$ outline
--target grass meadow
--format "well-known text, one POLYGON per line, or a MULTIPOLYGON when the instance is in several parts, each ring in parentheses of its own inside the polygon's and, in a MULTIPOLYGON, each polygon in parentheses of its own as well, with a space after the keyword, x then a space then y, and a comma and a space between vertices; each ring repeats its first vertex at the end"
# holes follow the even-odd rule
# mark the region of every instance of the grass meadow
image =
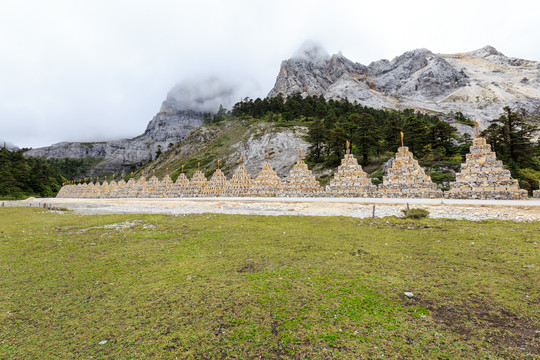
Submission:
POLYGON ((256 359, 540 359, 540 223, 492 221, 473 222, 452 220, 358 219, 342 217, 258 216, 204 214, 186 216, 146 215, 80 215, 33 208, 0 208, 0 359, 256 359), (403 292, 413 292, 411 299, 403 292))

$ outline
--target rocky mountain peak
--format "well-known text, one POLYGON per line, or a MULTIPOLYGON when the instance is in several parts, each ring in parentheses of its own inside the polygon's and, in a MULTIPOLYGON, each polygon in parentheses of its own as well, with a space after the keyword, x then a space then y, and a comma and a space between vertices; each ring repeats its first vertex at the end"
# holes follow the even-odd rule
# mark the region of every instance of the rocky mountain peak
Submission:
MULTIPOLYGON (((529 112, 536 112, 540 105, 540 62, 506 57, 492 46, 487 46, 471 52, 447 55, 435 53, 423 48, 408 51, 390 60, 385 59, 373 62, 367 66, 351 61, 341 55, 327 56, 310 56, 325 59, 317 62, 295 59, 283 61, 274 88, 270 91, 269 96, 275 96, 280 93, 286 96, 299 92, 302 96, 313 95, 322 95, 328 99, 345 99, 376 108, 393 108, 397 109, 412 108, 425 112, 440 113, 462 112, 466 116, 479 121, 482 127, 487 127, 489 120, 499 117, 504 106, 519 108, 529 112)), ((315 55, 318 51, 312 50, 307 52, 315 55)))
POLYGON ((296 51, 292 58, 283 61, 274 87, 270 92, 268 96, 273 97, 280 94, 287 95, 294 93, 300 93, 304 96, 310 95, 322 95, 328 90, 330 86, 343 76, 353 75, 358 76, 365 73, 367 68, 361 64, 355 63, 343 56, 341 53, 330 56, 322 47, 315 43, 307 42, 300 49, 296 51))
POLYGON ((479 49, 466 53, 467 55, 471 56, 484 58, 492 55, 503 56, 505 55, 500 52, 494 47, 490 45, 488 45, 479 49))

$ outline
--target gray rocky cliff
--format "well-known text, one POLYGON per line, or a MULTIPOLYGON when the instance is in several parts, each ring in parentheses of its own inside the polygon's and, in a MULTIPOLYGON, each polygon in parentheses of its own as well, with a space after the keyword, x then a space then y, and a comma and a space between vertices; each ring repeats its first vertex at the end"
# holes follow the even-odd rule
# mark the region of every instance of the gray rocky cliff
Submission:
POLYGON ((264 124, 257 124, 251 128, 245 137, 244 141, 238 143, 234 148, 234 153, 229 156, 227 160, 232 164, 242 155, 247 172, 254 178, 258 175, 266 159, 266 154, 269 155, 268 160, 279 177, 285 180, 290 171, 299 158, 299 149, 302 149, 302 154, 307 155, 309 144, 305 139, 307 135, 307 128, 298 126, 285 128, 278 128, 264 124))
MULTIPOLYGON (((530 113, 540 113, 540 62, 508 57, 489 46, 468 53, 450 54, 436 54, 426 49, 418 49, 407 52, 391 60, 379 60, 366 66, 351 61, 340 54, 331 56, 317 46, 313 45, 290 59, 283 61, 273 89, 269 93, 269 97, 281 94, 287 96, 297 93, 304 95, 322 95, 328 99, 345 99, 358 102, 363 105, 378 108, 402 109, 411 108, 426 112, 441 113, 462 112, 466 117, 479 121, 481 129, 487 127, 490 120, 499 117, 504 106, 522 109, 530 113)), ((471 128, 459 130, 472 132, 471 128)))
POLYGON ((337 55, 329 56, 323 49, 316 45, 308 44, 308 46, 297 52, 293 58, 282 62, 280 72, 277 78, 275 86, 270 92, 268 96, 273 97, 279 94, 288 95, 295 93, 300 93, 304 96, 311 95, 322 95, 326 93, 329 87, 345 75, 358 74, 365 73, 367 68, 361 64, 354 63, 341 55, 337 55))
POLYGON ((240 164, 240 157, 252 179, 257 176, 266 160, 266 154, 268 154, 268 160, 278 175, 284 180, 299 157, 299 149, 301 149, 303 156, 307 155, 310 143, 306 142, 307 128, 299 126, 283 127, 277 127, 270 123, 260 122, 247 126, 232 122, 218 126, 203 126, 193 131, 189 135, 161 157, 147 166, 145 171, 148 173, 155 170, 163 175, 165 168, 169 168, 172 172, 176 170, 182 165, 194 158, 203 159, 211 156, 213 161, 211 165, 203 163, 202 170, 206 171, 211 167, 216 165, 215 161, 220 160, 222 165, 221 169, 229 179, 240 164), (235 133, 240 135, 231 145, 224 146, 221 142, 225 138, 236 136, 235 133))
POLYGON ((157 114, 148 125, 146 131, 141 135, 131 139, 126 139, 103 142, 64 142, 45 147, 33 149, 26 152, 26 156, 49 158, 72 158, 76 159, 87 158, 98 158, 102 159, 88 175, 98 174, 102 172, 115 172, 143 165, 155 159, 158 148, 166 150, 170 143, 174 144, 181 140, 192 130, 202 125, 203 121, 203 114, 191 111, 162 111, 157 114))

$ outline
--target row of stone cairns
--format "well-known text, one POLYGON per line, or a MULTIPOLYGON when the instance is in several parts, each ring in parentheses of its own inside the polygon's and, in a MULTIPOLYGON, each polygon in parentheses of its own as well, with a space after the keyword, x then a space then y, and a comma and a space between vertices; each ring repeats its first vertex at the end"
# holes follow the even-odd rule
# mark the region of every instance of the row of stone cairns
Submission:
POLYGON ((503 168, 502 162, 497 160, 495 154, 483 138, 476 138, 465 161, 461 166, 461 172, 456 175, 456 181, 450 184, 450 190, 444 194, 424 171, 407 147, 403 146, 398 149, 391 167, 383 178, 383 183, 378 187, 372 183, 347 147, 347 152, 330 184, 323 190, 301 157, 293 167, 286 181, 282 181, 273 169, 267 159, 258 176, 252 180, 243 164, 238 167, 229 181, 218 167, 209 180, 197 169, 190 181, 182 172, 174 183, 167 173, 161 181, 154 175, 147 181, 143 174, 136 182, 133 177, 126 182, 122 180, 118 181, 75 184, 65 184, 56 197, 105 198, 136 198, 203 197, 225 196, 236 197, 248 196, 263 197, 316 197, 323 196, 338 197, 439 198, 443 197, 469 199, 527 199, 527 191, 519 189, 518 181, 511 178, 509 171, 503 168))

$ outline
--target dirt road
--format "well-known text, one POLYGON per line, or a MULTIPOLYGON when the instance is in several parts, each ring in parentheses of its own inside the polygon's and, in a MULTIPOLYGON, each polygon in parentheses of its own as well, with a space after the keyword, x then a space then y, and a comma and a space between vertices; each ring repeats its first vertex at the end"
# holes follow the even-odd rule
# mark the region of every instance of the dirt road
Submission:
POLYGON ((302 215, 325 216, 348 216, 361 218, 372 217, 375 211, 375 217, 401 216, 408 203, 410 208, 423 208, 429 210, 431 218, 445 218, 474 220, 495 219, 526 221, 540 221, 540 200, 533 199, 520 201, 504 200, 464 200, 442 199, 425 199, 333 198, 220 198, 124 199, 75 199, 53 198, 30 199, 19 201, 5 201, 3 206, 42 206, 46 204, 56 208, 65 208, 81 214, 111 214, 126 213, 165 214, 176 215, 200 213, 214 213, 260 215, 302 215))

